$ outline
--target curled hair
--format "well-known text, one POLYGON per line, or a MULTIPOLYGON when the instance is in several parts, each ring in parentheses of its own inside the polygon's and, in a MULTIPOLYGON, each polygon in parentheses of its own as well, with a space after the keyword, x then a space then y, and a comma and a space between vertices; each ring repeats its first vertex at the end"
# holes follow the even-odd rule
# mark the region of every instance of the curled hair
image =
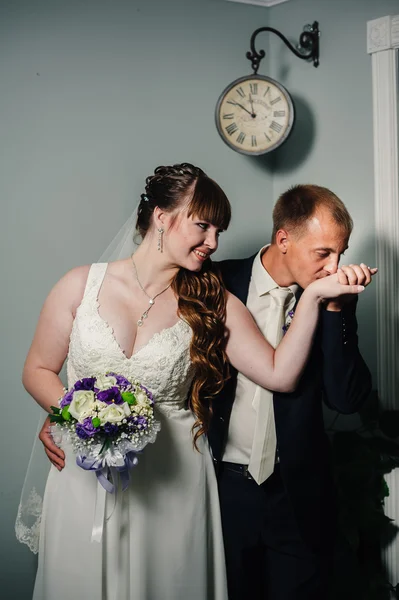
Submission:
MULTIPOLYGON (((225 350, 227 340, 225 327, 226 309, 226 292, 222 279, 213 263, 208 259, 204 263, 200 272, 193 272, 180 268, 172 283, 172 288, 178 299, 178 314, 191 328, 193 333, 190 348, 190 356, 194 369, 194 377, 189 400, 189 405, 196 418, 193 428, 193 441, 196 448, 198 438, 208 431, 212 410, 212 399, 221 389, 228 376, 228 361, 225 350)), ((170 166, 161 166, 155 169, 154 174, 146 179, 145 194, 141 195, 136 228, 143 239, 151 226, 152 215, 156 206, 171 212, 181 206, 187 207, 188 216, 195 216, 221 229, 227 229, 231 218, 231 209, 229 201, 221 188, 199 168, 187 163, 170 166)))
POLYGON ((222 388, 229 375, 228 361, 225 349, 227 340, 225 325, 226 311, 226 292, 220 276, 209 258, 199 274, 180 268, 171 286, 178 298, 178 314, 191 328, 193 333, 190 348, 190 356, 194 369, 194 377, 189 399, 189 406, 196 417, 196 421, 193 426, 194 446, 198 449, 196 443, 199 437, 208 432, 210 420, 212 415, 212 399, 222 388))
POLYGON ((353 222, 351 217, 343 202, 331 191, 327 188, 315 185, 308 184, 306 185, 295 185, 281 195, 275 205, 273 212, 273 227, 272 240, 274 241, 278 230, 283 229, 289 229, 299 236, 304 232, 307 222, 314 214, 318 208, 324 207, 328 209, 334 221, 345 230, 348 238, 353 230, 353 222))

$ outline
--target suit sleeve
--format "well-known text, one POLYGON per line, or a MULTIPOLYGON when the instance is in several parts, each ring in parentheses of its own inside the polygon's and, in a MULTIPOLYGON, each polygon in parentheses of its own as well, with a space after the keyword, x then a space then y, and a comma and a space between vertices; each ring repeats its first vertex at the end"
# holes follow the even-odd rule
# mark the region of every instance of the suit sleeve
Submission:
POLYGON ((356 300, 343 308, 342 312, 335 312, 323 310, 321 316, 321 342, 323 357, 323 397, 327 406, 332 409, 344 414, 350 414, 359 410, 369 395, 372 385, 370 372, 359 351, 358 344, 356 312, 357 297, 356 300))

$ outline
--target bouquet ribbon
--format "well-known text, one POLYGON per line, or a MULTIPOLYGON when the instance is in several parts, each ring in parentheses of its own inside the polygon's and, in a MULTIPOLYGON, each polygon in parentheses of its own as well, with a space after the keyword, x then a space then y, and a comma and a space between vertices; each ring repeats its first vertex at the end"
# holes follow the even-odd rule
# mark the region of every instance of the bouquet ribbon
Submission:
POLYGON ((76 461, 77 465, 83 469, 89 471, 94 471, 96 475, 98 484, 97 486, 96 503, 93 527, 91 541, 101 542, 103 531, 105 518, 106 498, 106 492, 115 493, 117 488, 114 480, 113 469, 120 474, 122 491, 126 490, 129 484, 130 478, 129 470, 139 462, 135 452, 130 451, 124 457, 124 465, 111 468, 103 463, 103 459, 98 457, 87 457, 80 455, 77 456, 76 461))

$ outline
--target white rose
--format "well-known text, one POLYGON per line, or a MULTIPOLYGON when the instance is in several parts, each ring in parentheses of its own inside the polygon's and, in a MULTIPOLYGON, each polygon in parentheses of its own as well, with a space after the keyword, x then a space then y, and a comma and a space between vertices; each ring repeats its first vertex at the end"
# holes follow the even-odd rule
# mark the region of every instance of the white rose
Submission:
POLYGON ((98 412, 98 416, 100 419, 102 424, 106 423, 106 422, 118 424, 126 417, 125 410, 123 405, 118 405, 113 403, 108 405, 107 405, 98 412))
POLYGON ((94 392, 89 390, 80 390, 73 393, 73 398, 69 406, 69 411, 72 416, 80 422, 83 422, 88 416, 92 416, 95 405, 96 404, 94 392))
POLYGON ((131 409, 128 403, 126 402, 125 402, 120 406, 122 406, 126 417, 131 416, 131 409))
POLYGON ((143 405, 147 405, 148 403, 148 398, 144 391, 141 390, 134 394, 137 401, 137 404, 141 406, 143 405))
POLYGON ((96 377, 96 382, 95 387, 99 389, 101 391, 105 390, 117 385, 117 381, 115 377, 113 376, 107 376, 101 375, 96 377))

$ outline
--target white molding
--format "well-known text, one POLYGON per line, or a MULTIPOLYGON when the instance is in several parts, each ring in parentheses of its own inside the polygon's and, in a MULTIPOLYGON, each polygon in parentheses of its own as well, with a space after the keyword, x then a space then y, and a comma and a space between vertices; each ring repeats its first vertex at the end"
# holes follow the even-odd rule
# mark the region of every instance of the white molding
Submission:
POLYGON ((389 49, 398 48, 399 46, 399 15, 387 16, 367 22, 367 51, 369 54, 389 49))
POLYGON ((378 388, 381 399, 385 406, 391 408, 399 407, 399 332, 398 309, 399 273, 399 211, 398 166, 398 131, 397 110, 398 104, 397 81, 397 51, 393 49, 382 52, 376 52, 372 56, 373 106, 374 141, 375 209, 378 275, 377 280, 378 365, 378 388))
POLYGON ((232 2, 237 2, 247 4, 257 5, 260 6, 269 7, 286 2, 291 1, 289 0, 226 0, 232 2))
MULTIPOLYGON (((377 334, 378 392, 384 407, 390 409, 399 409, 399 315, 398 302, 399 280, 399 195, 398 160, 398 79, 399 15, 374 20, 367 23, 367 41, 368 51, 371 55, 373 102, 374 155, 376 246, 377 263, 379 270, 376 282, 377 294, 377 334)), ((386 478, 391 492, 385 503, 386 514, 399 523, 399 473, 397 469, 386 478)), ((399 537, 384 552, 390 581, 395 585, 399 582, 399 537)))

